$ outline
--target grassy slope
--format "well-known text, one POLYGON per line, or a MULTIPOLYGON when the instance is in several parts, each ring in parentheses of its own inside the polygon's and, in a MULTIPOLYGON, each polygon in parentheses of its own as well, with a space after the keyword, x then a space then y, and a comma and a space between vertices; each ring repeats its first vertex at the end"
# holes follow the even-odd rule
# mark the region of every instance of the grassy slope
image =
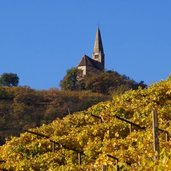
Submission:
POLYGON ((153 85, 147 89, 134 91, 130 91, 120 96, 115 96, 112 101, 100 103, 92 107, 85 111, 75 113, 67 116, 62 119, 58 119, 49 124, 30 130, 32 131, 44 134, 51 138, 44 138, 38 137, 29 133, 24 133, 17 137, 13 138, 0 148, 1 159, 7 161, 0 165, 0 167, 13 170, 52 170, 67 171, 71 170, 75 171, 86 170, 101 170, 101 165, 103 164, 107 165, 109 171, 117 169, 115 165, 116 161, 109 156, 117 157, 119 160, 119 167, 123 170, 153 170, 154 168, 160 170, 171 170, 171 154, 170 150, 171 146, 171 141, 165 141, 163 134, 160 134, 160 160, 154 162, 154 158, 152 132, 152 121, 151 113, 153 109, 157 110, 159 119, 159 127, 170 132, 171 134, 171 78, 153 85), (117 119, 116 116, 122 117, 142 126, 146 127, 146 131, 136 129, 131 133, 129 133, 129 126, 128 124, 117 119), (82 163, 79 167, 77 163, 77 152, 82 153, 82 163), (50 140, 57 142, 56 151, 52 153, 50 140), (98 115, 101 119, 94 117, 98 115))

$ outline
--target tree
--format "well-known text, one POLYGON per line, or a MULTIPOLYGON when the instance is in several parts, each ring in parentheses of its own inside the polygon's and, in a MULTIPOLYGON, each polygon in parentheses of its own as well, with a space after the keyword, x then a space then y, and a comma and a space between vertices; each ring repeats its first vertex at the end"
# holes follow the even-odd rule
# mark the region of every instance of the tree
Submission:
POLYGON ((114 71, 105 71, 107 72, 102 72, 97 75, 90 76, 86 76, 84 82, 85 80, 85 89, 90 90, 94 92, 106 94, 115 93, 115 94, 120 93, 122 93, 128 90, 133 89, 138 89, 138 87, 140 87, 145 88, 146 86, 142 80, 140 83, 138 83, 135 81, 124 75, 120 75, 118 72, 114 71))
POLYGON ((104 94, 108 94, 111 90, 115 89, 122 84, 123 80, 122 76, 118 73, 113 71, 108 71, 106 72, 102 72, 97 75, 94 75, 90 77, 91 76, 87 76, 85 79, 85 87, 86 89, 91 90, 94 92, 102 93, 104 94))
POLYGON ((18 86, 19 80, 19 76, 18 78, 17 74, 11 73, 3 73, 0 77, 0 85, 3 86, 18 86))
POLYGON ((77 81, 78 83, 77 78, 78 69, 76 68, 72 68, 68 70, 66 75, 62 81, 61 80, 60 85, 62 89, 63 90, 76 90, 77 88, 77 81))

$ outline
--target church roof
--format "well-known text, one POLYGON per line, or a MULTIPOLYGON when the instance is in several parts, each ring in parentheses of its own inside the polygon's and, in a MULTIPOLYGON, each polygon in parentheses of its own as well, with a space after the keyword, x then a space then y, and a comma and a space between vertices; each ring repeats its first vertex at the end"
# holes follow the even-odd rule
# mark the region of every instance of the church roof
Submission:
POLYGON ((94 60, 86 55, 84 55, 81 60, 78 66, 86 66, 93 67, 97 69, 101 69, 101 67, 102 67, 100 62, 94 60))
POLYGON ((97 29, 95 41, 94 46, 94 51, 92 52, 96 53, 100 53, 98 52, 104 53, 102 41, 101 35, 99 27, 97 29))

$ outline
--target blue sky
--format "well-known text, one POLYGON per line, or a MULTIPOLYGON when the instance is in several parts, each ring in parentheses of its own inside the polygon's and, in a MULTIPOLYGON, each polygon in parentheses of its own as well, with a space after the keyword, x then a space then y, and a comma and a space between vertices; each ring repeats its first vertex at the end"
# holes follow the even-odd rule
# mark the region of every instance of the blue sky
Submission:
POLYGON ((106 69, 110 69, 115 70, 130 77, 137 81, 143 80, 147 85, 166 78, 171 74, 171 0, 84 0, 30 0, 26 1, 20 0, 6 0, 0 2, 0 73, 8 72, 17 73, 20 79, 20 86, 26 85, 36 89, 48 89, 54 87, 59 87, 60 80, 64 77, 66 70, 77 65, 84 54, 91 56, 93 48, 96 30, 98 25, 100 26, 103 42, 106 58, 106 69))

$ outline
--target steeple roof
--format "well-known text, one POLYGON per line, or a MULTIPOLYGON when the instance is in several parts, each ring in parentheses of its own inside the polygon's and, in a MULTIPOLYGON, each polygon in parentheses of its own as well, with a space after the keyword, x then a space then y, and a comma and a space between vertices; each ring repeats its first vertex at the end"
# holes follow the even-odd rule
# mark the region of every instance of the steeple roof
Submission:
POLYGON ((94 51, 92 52, 96 53, 100 53, 98 52, 104 53, 103 48, 102 40, 100 31, 99 26, 97 29, 95 41, 94 46, 94 51))

